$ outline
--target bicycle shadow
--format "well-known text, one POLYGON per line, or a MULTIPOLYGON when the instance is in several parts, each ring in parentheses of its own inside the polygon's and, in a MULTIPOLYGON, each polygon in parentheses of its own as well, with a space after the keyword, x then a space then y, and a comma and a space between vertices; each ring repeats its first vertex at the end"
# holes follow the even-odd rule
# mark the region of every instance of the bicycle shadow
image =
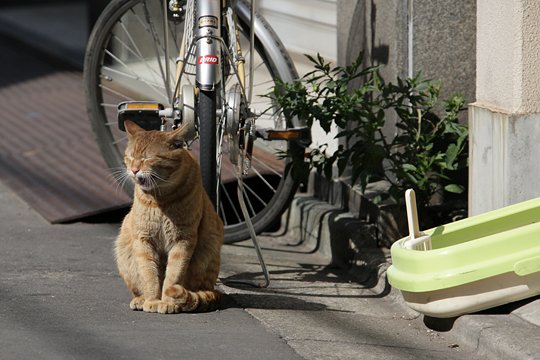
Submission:
MULTIPOLYGON (((256 282, 261 280, 261 274, 257 272, 244 272, 221 278, 221 283, 229 289, 227 296, 226 306, 255 309, 272 310, 332 311, 343 312, 354 312, 350 310, 337 309, 333 306, 327 305, 341 302, 346 303, 354 300, 385 298, 390 292, 391 288, 386 280, 381 290, 377 291, 370 286, 372 282, 362 283, 342 269, 333 267, 307 264, 299 264, 294 267, 270 271, 270 286, 266 288, 259 288, 241 283, 245 281, 250 282, 256 282)), ((271 268, 275 266, 271 264, 267 264, 271 268)))

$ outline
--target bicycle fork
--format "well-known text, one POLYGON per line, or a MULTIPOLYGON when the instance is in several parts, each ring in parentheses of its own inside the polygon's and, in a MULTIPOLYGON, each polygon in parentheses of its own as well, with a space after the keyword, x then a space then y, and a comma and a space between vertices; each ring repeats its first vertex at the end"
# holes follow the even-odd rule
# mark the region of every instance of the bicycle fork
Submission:
POLYGON ((221 80, 220 62, 221 56, 221 44, 217 39, 221 38, 221 6, 219 1, 196 1, 197 7, 196 12, 197 16, 196 23, 196 36, 198 39, 196 45, 196 83, 200 90, 207 91, 214 91, 221 80))
MULTIPOLYGON (((197 7, 196 12, 197 16, 195 24, 197 41, 196 46, 196 83, 198 88, 202 91, 213 91, 217 89, 221 79, 221 41, 216 39, 221 39, 221 1, 196 1, 197 7)), ((242 171, 237 172, 238 187, 237 191, 241 209, 259 260, 265 279, 265 283, 257 283, 249 281, 240 281, 243 283, 260 287, 266 287, 270 284, 269 276, 256 236, 244 199, 244 189, 242 175, 242 171)), ((244 75, 243 60, 239 63, 233 64, 233 66, 240 67, 240 74, 244 75)), ((245 82, 243 77, 240 81, 245 93, 245 82)), ((241 162, 244 163, 244 156, 241 156, 241 162)), ((243 169, 245 165, 241 164, 239 168, 243 169)), ((250 31, 254 32, 253 27, 250 31)))

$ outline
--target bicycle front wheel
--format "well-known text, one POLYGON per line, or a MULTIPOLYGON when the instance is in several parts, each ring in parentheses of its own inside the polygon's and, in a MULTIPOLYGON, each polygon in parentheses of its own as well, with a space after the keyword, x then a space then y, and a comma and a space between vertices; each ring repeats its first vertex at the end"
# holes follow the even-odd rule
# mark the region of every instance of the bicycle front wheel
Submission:
POLYGON ((216 203, 218 190, 217 171, 217 138, 216 133, 217 129, 216 122, 216 91, 200 91, 198 101, 198 111, 200 142, 200 156, 199 154, 201 172, 204 186, 212 203, 217 207, 220 205, 216 203))
MULTIPOLYGON (((141 101, 157 101, 168 107, 174 107, 174 89, 176 85, 176 61, 184 36, 184 18, 172 17, 167 13, 163 0, 113 0, 105 9, 96 24, 89 40, 85 57, 84 79, 89 117, 100 149, 109 167, 114 170, 123 168, 123 154, 127 141, 125 133, 118 130, 116 109, 119 102, 132 100, 141 101)), ((289 203, 296 189, 296 183, 289 177, 284 175, 285 161, 276 158, 275 153, 287 151, 289 144, 285 142, 268 142, 258 138, 254 145, 252 169, 245 179, 245 196, 251 219, 258 234, 276 222, 289 203)), ((273 108, 270 99, 259 96, 270 92, 276 80, 293 81, 297 76, 291 60, 278 38, 263 18, 257 15, 256 21, 254 65, 255 69, 253 103, 248 105, 255 110, 263 111, 273 108)), ((225 242, 229 243, 250 238, 236 196, 236 180, 233 169, 228 159, 228 147, 226 138, 221 149, 200 151, 202 171, 206 181, 215 181, 204 174, 214 172, 216 179, 216 191, 220 200, 216 207, 225 223, 225 242), (212 156, 217 153, 222 155, 221 174, 216 174, 216 161, 212 156)), ((226 109, 226 97, 199 91, 198 96, 197 116, 201 118, 201 111, 213 112, 203 116, 221 121, 223 110, 216 116, 213 109, 226 109)), ((236 4, 242 49, 249 49, 250 9, 245 0, 237 0, 236 4)), ((283 129, 287 127, 287 119, 277 112, 269 110, 257 119, 256 126, 266 128, 283 129)), ((199 121, 199 136, 216 145, 216 122, 209 124, 210 128, 205 128, 199 121)), ((184 84, 195 85, 194 77, 188 73, 181 78, 184 84)), ((230 87, 234 76, 229 76, 221 85, 225 93, 230 87)), ((193 148, 194 153, 205 145, 194 143, 193 148)), ((293 126, 301 126, 297 119, 289 119, 293 126)), ((249 54, 244 54, 248 63, 250 58, 249 54)), ((127 184, 127 192, 133 193, 127 184)))

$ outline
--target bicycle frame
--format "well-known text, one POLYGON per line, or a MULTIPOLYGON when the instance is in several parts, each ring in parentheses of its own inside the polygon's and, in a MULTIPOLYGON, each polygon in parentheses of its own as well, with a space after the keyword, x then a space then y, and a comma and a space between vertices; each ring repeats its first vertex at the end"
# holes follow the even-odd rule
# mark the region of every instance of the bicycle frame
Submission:
MULTIPOLYGON (((186 23, 184 33, 191 34, 191 26, 195 26, 194 38, 184 42, 180 50, 179 59, 184 59, 176 64, 181 69, 177 71, 177 82, 175 94, 178 94, 179 83, 191 56, 193 47, 195 47, 195 71, 196 87, 203 91, 215 91, 223 81, 220 61, 229 61, 240 86, 244 104, 249 105, 253 91, 253 79, 254 31, 255 7, 253 1, 251 2, 250 65, 249 77, 250 81, 249 100, 246 92, 244 60, 241 50, 238 31, 232 8, 227 4, 227 0, 220 1, 212 0, 196 0, 196 9, 190 8, 194 4, 194 0, 189 0, 187 12, 192 14, 195 9, 196 17, 193 23, 190 18, 186 23), (232 54, 222 37, 221 30, 223 17, 227 17, 229 37, 229 42, 233 49, 232 54), (222 49, 226 56, 222 57, 222 49), (189 41, 191 45, 186 46, 189 41)), ((242 174, 239 172, 237 193, 243 215, 245 219, 265 278, 265 282, 259 283, 248 281, 234 281, 241 283, 262 287, 267 287, 270 283, 269 276, 256 236, 244 199, 244 194, 242 174)), ((254 132, 254 126, 250 123, 244 124, 247 119, 243 119, 238 129, 240 140, 240 146, 244 148, 243 139, 246 133, 254 132)), ((248 142, 246 155, 241 150, 240 172, 246 171, 244 163, 250 161, 252 146, 248 142)), ((224 124, 220 124, 217 149, 221 148, 224 124)), ((221 163, 221 156, 219 152, 217 164, 218 174, 220 173, 221 163)), ((226 99, 224 85, 221 89, 222 100, 226 99)), ((220 114, 225 115, 224 107, 220 114)), ((249 116, 254 117, 248 109, 249 116)))
POLYGON ((202 90, 215 90, 221 79, 220 63, 221 55, 221 45, 217 39, 221 39, 221 5, 219 1, 198 0, 196 3, 196 11, 197 17, 195 22, 196 30, 196 82, 198 87, 202 90))
POLYGON ((196 10, 197 18, 186 22, 184 34, 188 34, 182 44, 177 58, 175 97, 179 97, 181 79, 188 66, 195 65, 196 85, 200 90, 215 90, 221 82, 222 78, 220 62, 224 59, 232 65, 233 72, 241 86, 243 99, 247 104, 251 103, 254 70, 253 66, 255 30, 255 1, 251 0, 250 35, 250 66, 248 75, 249 81, 247 89, 246 82, 245 62, 240 45, 239 35, 232 3, 228 5, 228 0, 221 0, 221 4, 218 0, 189 0, 187 6, 187 14, 193 14, 196 10), (221 26, 225 17, 229 26, 229 44, 234 48, 232 52, 228 49, 221 33, 221 26), (195 64, 190 64, 190 56, 194 56, 195 64), (192 32, 194 24, 197 28, 196 34, 192 32), (225 56, 222 55, 225 50, 225 56))

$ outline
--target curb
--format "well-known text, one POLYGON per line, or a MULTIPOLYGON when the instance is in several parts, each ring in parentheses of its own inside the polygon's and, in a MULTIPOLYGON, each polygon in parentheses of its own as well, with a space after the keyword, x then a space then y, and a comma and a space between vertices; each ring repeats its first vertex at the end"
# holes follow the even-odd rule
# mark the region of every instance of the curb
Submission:
POLYGON ((370 287, 371 291, 389 300, 398 313, 405 319, 422 321, 428 329, 449 334, 461 343, 473 349, 477 355, 491 359, 512 359, 521 360, 538 359, 540 355, 540 332, 535 320, 540 319, 540 300, 529 299, 482 312, 451 319, 438 319, 425 316, 409 308, 405 303, 399 290, 390 287, 386 275, 386 270, 391 264, 389 249, 380 248, 370 236, 362 236, 362 229, 369 229, 365 221, 360 220, 357 215, 345 211, 340 207, 310 196, 300 196, 295 197, 290 209, 288 229, 292 237, 300 239, 327 258, 331 265, 349 268, 349 273, 360 283, 370 287))

